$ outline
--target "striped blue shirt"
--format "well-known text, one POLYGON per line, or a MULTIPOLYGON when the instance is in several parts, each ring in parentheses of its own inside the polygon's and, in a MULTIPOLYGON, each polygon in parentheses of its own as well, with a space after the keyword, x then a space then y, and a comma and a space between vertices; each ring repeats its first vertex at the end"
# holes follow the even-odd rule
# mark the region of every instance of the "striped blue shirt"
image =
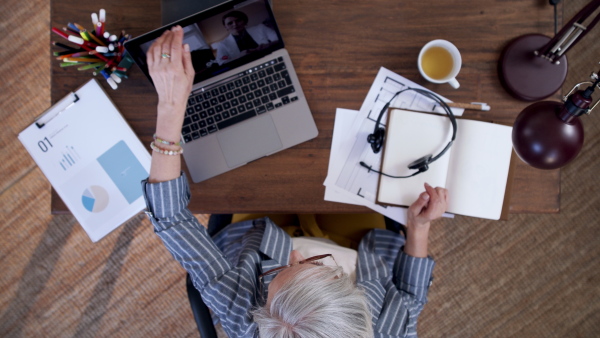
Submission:
MULTIPOLYGON (((252 321, 250 312, 264 296, 259 294, 258 276, 264 271, 287 264, 292 247, 291 238, 268 218, 231 224, 211 238, 187 207, 190 197, 190 192, 187 179, 183 173, 179 178, 168 182, 154 183, 142 182, 148 215, 156 232, 172 255, 189 273, 195 286, 200 292, 205 303, 218 318, 229 337, 258 337, 257 325, 252 321)), ((371 308, 375 337, 395 337, 416 336, 417 318, 426 302, 434 263, 431 258, 417 258, 406 255, 401 249, 405 242, 404 237, 386 230, 374 229, 365 236, 360 243, 357 271, 357 286, 364 289, 371 308)), ((262 289, 267 290, 270 279, 265 279, 262 289)))

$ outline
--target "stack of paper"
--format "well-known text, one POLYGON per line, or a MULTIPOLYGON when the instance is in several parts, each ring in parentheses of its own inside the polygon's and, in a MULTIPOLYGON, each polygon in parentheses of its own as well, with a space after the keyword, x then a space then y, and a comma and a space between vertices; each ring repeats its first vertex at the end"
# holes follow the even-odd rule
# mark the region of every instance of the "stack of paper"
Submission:
MULTIPOLYGON (((382 67, 377 75, 373 84, 360 110, 356 111, 338 108, 336 114, 327 179, 323 182, 325 186, 325 200, 365 206, 381 214, 406 225, 406 215, 407 208, 387 206, 376 204, 376 197, 378 185, 379 174, 371 172, 359 164, 362 160, 376 170, 380 169, 382 152, 375 154, 366 139, 373 131, 380 111, 396 92, 408 87, 412 88, 427 89, 411 81, 382 67)), ((442 114, 446 113, 435 102, 413 91, 406 91, 398 96, 390 106, 420 111, 436 112, 442 114)), ((452 108, 454 115, 459 116, 463 114, 464 109, 452 108)), ((386 115, 381 118, 381 123, 385 128, 386 115)), ((449 213, 445 217, 453 217, 449 213)), ((446 101, 450 101, 442 97, 446 101)))

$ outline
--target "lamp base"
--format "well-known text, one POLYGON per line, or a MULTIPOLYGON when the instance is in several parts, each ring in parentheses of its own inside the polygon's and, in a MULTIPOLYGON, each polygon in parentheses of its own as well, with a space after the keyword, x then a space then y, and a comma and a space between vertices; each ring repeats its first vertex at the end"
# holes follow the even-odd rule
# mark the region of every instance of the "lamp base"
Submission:
POLYGON ((552 38, 539 34, 528 34, 513 39, 504 49, 501 55, 498 66, 499 75, 502 85, 510 94, 519 99, 526 101, 535 101, 543 99, 552 95, 561 88, 566 78, 567 72, 567 60, 565 54, 558 60, 560 64, 554 64, 543 58, 534 55, 534 51, 538 50, 546 44, 552 38))

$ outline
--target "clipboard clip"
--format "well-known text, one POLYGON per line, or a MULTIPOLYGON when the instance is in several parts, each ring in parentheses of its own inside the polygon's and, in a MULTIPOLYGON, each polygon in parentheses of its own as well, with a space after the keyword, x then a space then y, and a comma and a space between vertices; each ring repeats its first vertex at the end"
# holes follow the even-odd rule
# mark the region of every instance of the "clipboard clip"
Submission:
POLYGON ((75 93, 71 92, 71 93, 59 101, 49 109, 45 111, 37 118, 35 123, 38 128, 43 128, 46 124, 59 115, 74 105, 79 99, 79 98, 75 93))

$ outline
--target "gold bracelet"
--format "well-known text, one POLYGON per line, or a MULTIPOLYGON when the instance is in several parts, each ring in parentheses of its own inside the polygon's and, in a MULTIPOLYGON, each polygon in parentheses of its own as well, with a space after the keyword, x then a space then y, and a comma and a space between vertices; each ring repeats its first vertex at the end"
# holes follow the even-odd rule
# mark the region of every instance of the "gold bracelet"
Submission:
POLYGON ((157 146, 156 146, 154 142, 151 142, 150 146, 152 150, 165 155, 181 155, 183 152, 183 148, 180 147, 178 150, 169 150, 161 148, 157 146))

